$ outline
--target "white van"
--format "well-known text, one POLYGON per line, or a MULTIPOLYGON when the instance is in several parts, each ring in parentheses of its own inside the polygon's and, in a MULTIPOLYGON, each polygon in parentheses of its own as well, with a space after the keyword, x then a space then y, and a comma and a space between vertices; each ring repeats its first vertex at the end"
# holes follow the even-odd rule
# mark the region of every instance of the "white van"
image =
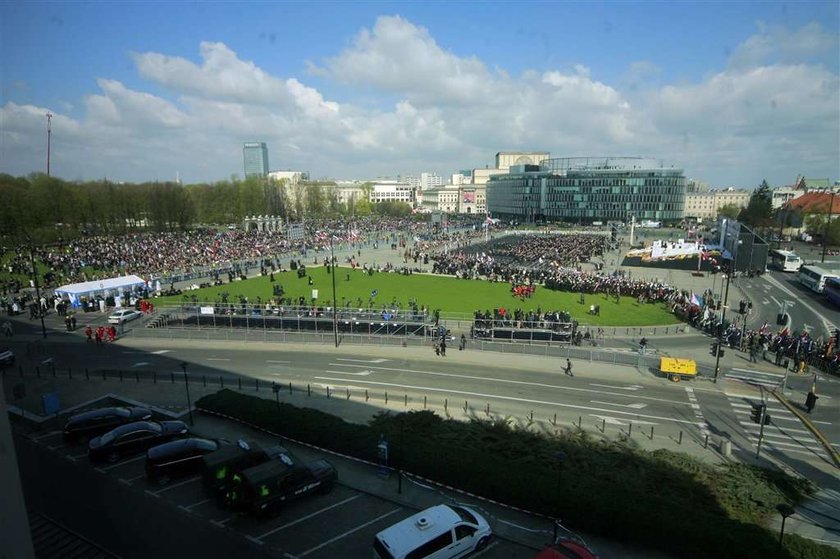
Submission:
POLYGON ((486 548, 493 532, 486 520, 470 508, 454 505, 438 505, 420 512, 393 525, 377 534, 374 541, 374 559, 451 559, 463 557, 472 552, 486 548))

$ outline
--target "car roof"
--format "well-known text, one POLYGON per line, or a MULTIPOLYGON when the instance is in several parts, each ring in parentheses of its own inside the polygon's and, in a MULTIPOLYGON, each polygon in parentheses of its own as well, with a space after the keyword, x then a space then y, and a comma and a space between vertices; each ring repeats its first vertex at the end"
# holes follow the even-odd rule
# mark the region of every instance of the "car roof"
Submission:
POLYGON ((76 422, 99 417, 111 415, 119 415, 124 417, 130 415, 130 409, 125 407, 109 407, 105 408, 101 408, 84 412, 74 415, 69 418, 68 422, 76 422), (121 410, 125 410, 126 414, 121 410))
POLYGON ((431 538, 444 533, 457 523, 461 522, 460 516, 448 506, 441 504, 429 508, 415 514, 393 525, 378 533, 376 537, 383 541, 394 554, 398 554, 399 550, 409 550, 414 549, 431 538), (420 519, 425 519, 426 527, 420 527, 419 523, 420 519))
POLYGON ((119 436, 128 433, 136 431, 145 430, 156 431, 160 424, 148 421, 139 421, 131 423, 116 428, 111 431, 115 436, 119 436))
POLYGON ((241 474, 243 479, 250 483, 256 485, 277 477, 286 475, 294 468, 294 464, 288 464, 279 459, 273 459, 264 463, 245 470, 241 474))
POLYGON ((217 445, 217 442, 209 439, 197 438, 184 438, 159 445, 149 449, 148 454, 149 458, 157 458, 168 455, 177 453, 181 451, 193 448, 199 445, 200 442, 204 442, 217 445))

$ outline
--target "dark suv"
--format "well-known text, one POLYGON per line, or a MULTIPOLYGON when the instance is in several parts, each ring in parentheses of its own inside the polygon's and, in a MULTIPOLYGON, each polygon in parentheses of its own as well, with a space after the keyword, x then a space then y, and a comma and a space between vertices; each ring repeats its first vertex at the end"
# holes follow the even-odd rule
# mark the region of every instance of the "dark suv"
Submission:
POLYGON ((240 439, 236 444, 223 446, 218 450, 203 457, 202 462, 202 476, 205 487, 218 498, 222 499, 225 488, 237 473, 244 470, 278 457, 289 452, 284 447, 280 446, 263 447, 240 439))
POLYGON ((67 441, 85 442, 94 437, 102 434, 122 425, 139 421, 151 420, 152 414, 150 410, 138 407, 108 407, 84 412, 70 417, 63 428, 63 438, 67 441))

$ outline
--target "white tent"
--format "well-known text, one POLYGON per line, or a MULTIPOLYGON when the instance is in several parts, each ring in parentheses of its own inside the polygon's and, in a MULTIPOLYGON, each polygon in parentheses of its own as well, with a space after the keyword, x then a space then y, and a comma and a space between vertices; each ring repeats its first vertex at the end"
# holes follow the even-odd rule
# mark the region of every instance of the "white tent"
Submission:
POLYGON ((104 297, 118 295, 124 290, 132 290, 141 288, 147 284, 143 279, 135 275, 129 275, 112 278, 66 285, 56 289, 55 293, 63 297, 68 299, 73 307, 78 307, 81 303, 80 298, 84 296, 89 296, 101 295, 104 297))

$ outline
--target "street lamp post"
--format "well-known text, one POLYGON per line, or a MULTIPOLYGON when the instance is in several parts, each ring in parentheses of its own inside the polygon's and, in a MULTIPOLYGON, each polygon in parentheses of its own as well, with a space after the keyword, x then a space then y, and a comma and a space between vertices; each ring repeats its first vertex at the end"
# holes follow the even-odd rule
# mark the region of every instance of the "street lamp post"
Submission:
MULTIPOLYGON (((34 250, 31 238, 28 233, 24 232, 29 245, 29 251, 33 282, 36 294, 36 299, 35 304, 40 307, 40 301, 41 297, 37 271, 34 256, 34 250)), ((45 340, 47 336, 44 319, 44 314, 39 307, 39 313, 42 330, 42 335, 45 340)))
POLYGON ((721 321, 718 330, 718 341, 716 355, 716 360, 714 376, 714 382, 717 383, 720 370, 720 358, 723 341, 723 331, 728 298, 728 294, 730 282, 730 277, 731 273, 729 271, 725 274, 726 284, 723 304, 722 306, 721 321))
POLYGON ((824 263, 827 250, 828 237, 828 233, 832 216, 835 195, 836 193, 832 190, 829 209, 828 218, 825 225, 823 235, 823 248, 822 253, 821 262, 824 263))
POLYGON ((186 390, 187 402, 188 410, 190 425, 194 425, 194 423, 191 405, 188 376, 187 373, 187 368, 188 364, 185 362, 181 362, 180 365, 183 371, 186 390))
POLYGON ((332 273, 332 285, 333 305, 332 303, 333 311, 333 324, 335 347, 338 348, 339 344, 338 339, 337 316, 336 301, 337 303, 336 290, 336 264, 334 254, 333 241, 333 237, 331 233, 330 238, 330 245, 331 261, 330 265, 332 273))
POLYGON ((777 510, 782 516, 782 522, 780 531, 779 544, 779 549, 781 549, 783 542, 783 538, 786 518, 796 513, 795 509, 786 503, 782 503, 777 506, 777 510))

